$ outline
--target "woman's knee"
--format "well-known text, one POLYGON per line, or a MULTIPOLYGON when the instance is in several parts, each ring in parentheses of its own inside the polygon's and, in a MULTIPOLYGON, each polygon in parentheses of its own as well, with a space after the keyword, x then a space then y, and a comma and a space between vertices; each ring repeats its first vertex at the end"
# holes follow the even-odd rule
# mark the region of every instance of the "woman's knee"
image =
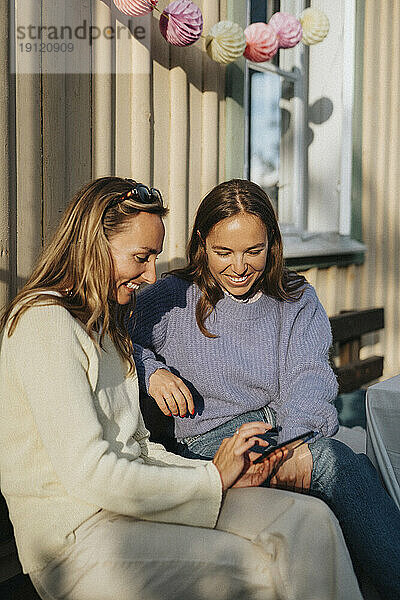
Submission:
POLYGON ((325 502, 319 498, 301 493, 287 492, 289 493, 294 504, 294 509, 298 516, 298 519, 304 527, 305 522, 311 527, 318 529, 318 528, 328 524, 334 524, 335 528, 338 523, 336 516, 325 502))
POLYGON ((248 539, 254 539, 261 532, 274 531, 278 526, 283 532, 287 530, 288 537, 292 537, 294 532, 301 533, 308 529, 316 531, 320 530, 327 525, 336 527, 337 521, 335 515, 323 501, 308 495, 283 490, 267 488, 247 488, 229 490, 224 502, 216 528, 227 531, 248 539))
POLYGON ((314 467, 313 471, 320 472, 326 470, 330 472, 342 472, 359 468, 361 457, 345 444, 335 439, 323 437, 317 440, 309 446, 313 459, 314 467))
POLYGON ((327 523, 338 523, 336 516, 325 502, 318 498, 298 493, 295 493, 294 496, 298 511, 302 513, 304 519, 314 523, 316 527, 320 524, 327 523))

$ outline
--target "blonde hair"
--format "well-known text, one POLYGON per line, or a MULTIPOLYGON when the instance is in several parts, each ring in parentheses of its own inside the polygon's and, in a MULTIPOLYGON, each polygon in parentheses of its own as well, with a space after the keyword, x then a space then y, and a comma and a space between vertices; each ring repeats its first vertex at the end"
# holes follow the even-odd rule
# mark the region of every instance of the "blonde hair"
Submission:
POLYGON ((115 292, 113 263, 109 243, 110 238, 121 231, 128 220, 142 211, 155 214, 164 217, 168 210, 163 206, 161 196, 149 196, 148 201, 142 201, 138 194, 131 194, 137 184, 134 180, 115 177, 103 177, 88 183, 76 194, 66 210, 50 243, 44 250, 30 278, 4 312, 0 321, 0 329, 3 329, 11 316, 8 332, 8 336, 12 335, 22 314, 30 307, 43 300, 43 293, 50 290, 59 292, 62 296, 53 296, 46 298, 46 305, 58 304, 67 309, 71 315, 84 323, 89 336, 97 344, 94 332, 100 332, 100 346, 107 332, 110 335, 122 359, 128 362, 130 375, 135 369, 132 354, 132 343, 123 322, 127 311, 132 310, 133 302, 123 307, 112 300, 115 292))

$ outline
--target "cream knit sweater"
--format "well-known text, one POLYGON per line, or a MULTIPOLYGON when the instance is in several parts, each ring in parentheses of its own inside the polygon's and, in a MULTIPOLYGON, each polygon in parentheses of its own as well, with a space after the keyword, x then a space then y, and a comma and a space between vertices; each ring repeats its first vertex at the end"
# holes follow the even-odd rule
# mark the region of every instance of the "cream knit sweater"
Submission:
POLYGON ((139 408, 137 376, 126 378, 125 368, 110 338, 106 337, 104 348, 99 352, 81 324, 62 307, 38 305, 27 310, 21 318, 12 336, 3 335, 0 359, 0 449, 1 488, 8 504, 20 558, 25 573, 42 568, 69 545, 74 543, 74 530, 99 510, 103 509, 141 519, 214 528, 219 512, 222 494, 219 473, 211 462, 188 460, 167 452, 162 446, 150 442, 139 408))

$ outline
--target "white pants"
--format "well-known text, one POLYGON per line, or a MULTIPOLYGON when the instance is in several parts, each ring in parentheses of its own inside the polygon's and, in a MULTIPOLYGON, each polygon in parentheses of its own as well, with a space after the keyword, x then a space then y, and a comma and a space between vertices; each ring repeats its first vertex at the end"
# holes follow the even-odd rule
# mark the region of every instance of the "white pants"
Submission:
POLYGON ((44 570, 29 574, 43 600, 287 600, 362 600, 349 555, 337 520, 328 507, 320 500, 291 492, 261 488, 249 488, 238 490, 228 490, 215 530, 135 520, 124 516, 102 511, 77 529, 75 545, 67 553, 48 564, 44 570))

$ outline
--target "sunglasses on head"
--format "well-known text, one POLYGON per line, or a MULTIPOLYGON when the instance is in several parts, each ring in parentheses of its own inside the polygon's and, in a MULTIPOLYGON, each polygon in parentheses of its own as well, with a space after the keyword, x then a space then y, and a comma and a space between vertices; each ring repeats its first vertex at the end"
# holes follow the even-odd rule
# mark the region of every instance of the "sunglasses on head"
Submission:
POLYGON ((159 190, 155 188, 150 188, 143 184, 139 183, 135 185, 135 187, 124 195, 125 199, 133 196, 137 196, 141 202, 146 203, 163 203, 161 194, 159 190))
POLYGON ((145 185, 141 183, 134 183, 132 180, 132 189, 119 195, 113 200, 109 206, 110 208, 130 198, 136 198, 144 204, 156 204, 163 205, 163 201, 161 193, 158 189, 154 188, 150 188, 145 185))

